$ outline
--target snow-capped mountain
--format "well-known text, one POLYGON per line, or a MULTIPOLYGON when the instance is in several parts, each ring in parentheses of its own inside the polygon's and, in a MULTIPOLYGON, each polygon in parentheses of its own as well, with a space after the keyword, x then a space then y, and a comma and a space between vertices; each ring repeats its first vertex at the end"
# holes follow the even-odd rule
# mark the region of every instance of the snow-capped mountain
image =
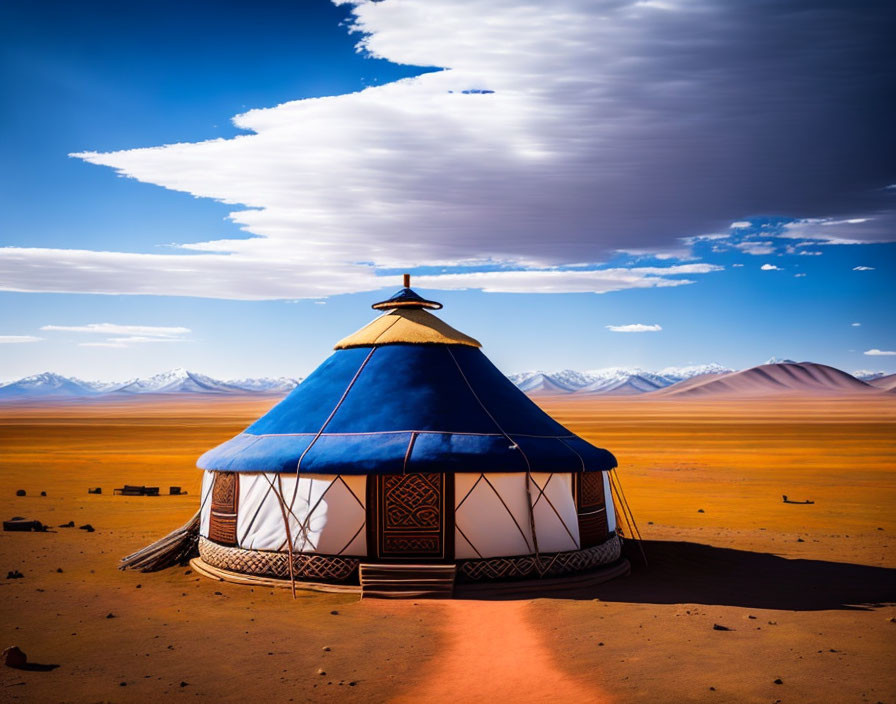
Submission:
POLYGON ((852 372, 852 376, 853 376, 863 381, 868 382, 888 376, 886 372, 877 372, 869 370, 859 370, 852 372))
POLYGON ((136 378, 125 382, 119 381, 106 381, 84 380, 72 377, 71 380, 89 389, 98 394, 102 394, 115 391, 136 381, 136 378))
POLYGON ((244 390, 204 375, 181 368, 177 368, 145 379, 137 379, 114 390, 117 393, 133 393, 137 394, 150 393, 238 393, 244 390))
POLYGON ((735 370, 716 363, 710 363, 708 364, 683 366, 679 367, 669 367, 659 370, 657 374, 676 383, 683 380, 707 374, 721 374, 728 373, 735 370))
POLYGON ((653 372, 637 368, 615 367, 577 371, 567 369, 553 372, 531 371, 512 374, 507 377, 523 391, 530 394, 558 394, 571 393, 621 395, 645 393, 667 387, 680 381, 702 375, 729 373, 731 369, 715 363, 700 365, 695 365, 680 367, 668 367, 658 372, 653 372))
POLYGON ((125 382, 87 381, 47 372, 0 385, 0 400, 20 400, 34 398, 56 399, 155 394, 234 394, 259 393, 282 394, 289 392, 299 384, 300 380, 285 377, 273 378, 249 378, 227 381, 223 381, 182 368, 178 368, 149 377, 133 379, 125 382))
POLYGON ((93 388, 81 381, 49 372, 39 374, 27 377, 0 386, 0 399, 13 399, 59 397, 80 397, 92 395, 97 393, 93 388))
POLYGON ((627 374, 623 373, 614 376, 598 379, 579 389, 575 393, 586 394, 617 395, 633 395, 657 390, 668 385, 665 381, 651 374, 627 374))
POLYGON ((274 378, 266 377, 261 378, 247 378, 236 380, 229 380, 225 382, 226 384, 246 391, 255 392, 288 392, 292 390, 301 383, 301 379, 297 379, 288 377, 278 377, 274 378))
POLYGON ((528 394, 537 394, 541 393, 552 394, 572 393, 579 387, 571 386, 558 375, 550 375, 536 371, 513 374, 508 377, 519 389, 528 394))

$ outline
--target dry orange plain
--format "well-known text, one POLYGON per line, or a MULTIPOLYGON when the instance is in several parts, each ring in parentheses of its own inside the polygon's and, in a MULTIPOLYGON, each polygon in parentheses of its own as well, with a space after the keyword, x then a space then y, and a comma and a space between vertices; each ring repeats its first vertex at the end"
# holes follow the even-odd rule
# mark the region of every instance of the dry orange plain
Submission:
POLYGON ((273 403, 272 399, 175 400, 68 405, 0 406, 0 516, 30 516, 51 525, 92 523, 95 533, 65 527, 34 534, 0 533, 0 575, 18 568, 24 579, 0 579, 0 647, 16 644, 39 666, 31 670, 0 669, 0 701, 45 702, 147 701, 163 697, 217 701, 400 701, 815 702, 896 702, 896 607, 896 510, 896 400, 876 398, 732 401, 544 398, 537 401, 568 427, 618 455, 621 480, 643 535, 649 568, 632 555, 633 575, 579 593, 522 601, 360 602, 354 597, 301 592, 295 603, 288 593, 214 582, 177 568, 153 575, 117 571, 116 560, 185 521, 196 510, 199 473, 193 465, 201 452, 235 434, 273 403), (122 483, 184 486, 187 497, 127 498, 110 495, 122 483), (816 501, 810 505, 783 504, 780 495, 816 501), (86 495, 89 486, 103 486, 103 496, 86 495))

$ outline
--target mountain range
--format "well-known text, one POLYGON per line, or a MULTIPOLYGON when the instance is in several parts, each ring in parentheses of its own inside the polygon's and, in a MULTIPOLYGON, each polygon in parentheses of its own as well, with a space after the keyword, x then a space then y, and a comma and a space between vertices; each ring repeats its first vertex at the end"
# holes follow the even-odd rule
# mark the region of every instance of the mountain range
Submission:
POLYGON ((0 400, 19 400, 51 398, 130 397, 147 394, 191 394, 240 395, 249 393, 270 394, 283 394, 295 388, 302 380, 284 377, 274 378, 252 378, 224 381, 180 368, 152 376, 121 382, 104 382, 86 381, 49 372, 26 377, 0 386, 0 400))
POLYGON ((872 372, 859 372, 861 378, 823 364, 773 358, 762 364, 745 370, 735 371, 716 364, 682 367, 670 367, 654 373, 638 369, 614 368, 581 372, 567 370, 550 373, 539 371, 514 374, 509 377, 516 385, 530 395, 557 395, 561 394, 622 396, 644 394, 659 396, 736 396, 740 397, 788 394, 834 395, 843 394, 879 393, 896 390, 896 376, 872 372))
MULTIPOLYGON (((584 371, 564 370, 555 372, 533 371, 511 374, 508 378, 528 395, 625 396, 649 394, 661 397, 726 396, 749 397, 782 394, 830 395, 896 392, 896 374, 885 375, 873 372, 857 372, 855 376, 827 365, 772 358, 765 363, 745 370, 737 371, 715 364, 665 368, 657 371, 616 367, 584 371)), ((147 395, 213 395, 218 396, 256 394, 283 395, 297 386, 302 380, 287 377, 269 378, 249 378, 223 381, 198 373, 179 368, 150 377, 120 382, 87 381, 47 372, 0 385, 0 401, 102 398, 134 398, 147 395)))
POLYGON ((657 372, 652 372, 635 368, 613 367, 580 372, 571 370, 564 370, 556 372, 531 371, 512 374, 507 377, 527 394, 550 394, 567 393, 613 395, 632 395, 655 391, 698 376, 727 373, 733 371, 718 364, 707 364, 684 367, 668 367, 657 372))

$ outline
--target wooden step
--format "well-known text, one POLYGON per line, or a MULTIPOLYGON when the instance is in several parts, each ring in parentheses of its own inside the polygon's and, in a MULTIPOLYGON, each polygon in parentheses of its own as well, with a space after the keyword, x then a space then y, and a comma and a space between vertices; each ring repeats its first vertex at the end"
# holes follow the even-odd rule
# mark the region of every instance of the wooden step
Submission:
POLYGON ((359 567, 359 575, 362 597, 391 598, 452 598, 456 572, 455 564, 416 564, 362 563, 359 567))

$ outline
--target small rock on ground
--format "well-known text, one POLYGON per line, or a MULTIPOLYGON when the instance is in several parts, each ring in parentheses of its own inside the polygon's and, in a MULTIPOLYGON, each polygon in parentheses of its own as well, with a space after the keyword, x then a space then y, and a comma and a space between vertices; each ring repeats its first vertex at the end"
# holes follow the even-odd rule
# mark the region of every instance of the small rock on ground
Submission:
POLYGON ((23 668, 27 663, 27 655, 16 646, 10 646, 5 649, 2 654, 3 663, 8 667, 17 668, 23 668))

